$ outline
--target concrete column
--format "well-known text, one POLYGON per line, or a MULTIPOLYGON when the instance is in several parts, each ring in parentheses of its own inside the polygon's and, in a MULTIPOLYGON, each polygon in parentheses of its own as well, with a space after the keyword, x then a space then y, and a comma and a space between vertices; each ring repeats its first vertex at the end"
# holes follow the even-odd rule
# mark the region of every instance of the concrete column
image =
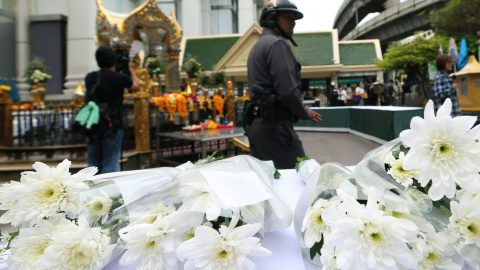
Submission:
POLYGON ((96 48, 94 37, 96 34, 96 15, 97 13, 95 1, 88 1, 68 0, 68 14, 69 14, 67 30, 67 74, 63 92, 67 100, 71 99, 78 84, 83 81, 86 74, 91 71, 98 69, 94 56, 96 48))
POLYGON ((253 22, 255 22, 256 14, 256 2, 252 0, 244 0, 242 1, 238 1, 238 29, 239 33, 244 33, 251 27, 253 22))
POLYGON ((31 96, 29 90, 30 86, 23 77, 24 70, 27 68, 30 61, 31 42, 29 33, 30 25, 29 19, 30 11, 32 7, 29 0, 17 0, 16 3, 15 28, 15 53, 16 69, 15 74, 21 102, 22 101, 32 101, 31 96))
POLYGON ((211 15, 211 1, 209 0, 202 0, 202 10, 201 14, 202 26, 202 31, 201 35, 205 36, 212 35, 211 15))
POLYGON ((183 36, 202 36, 202 0, 189 0, 187 1, 182 1, 182 18, 181 25, 183 32, 183 36))

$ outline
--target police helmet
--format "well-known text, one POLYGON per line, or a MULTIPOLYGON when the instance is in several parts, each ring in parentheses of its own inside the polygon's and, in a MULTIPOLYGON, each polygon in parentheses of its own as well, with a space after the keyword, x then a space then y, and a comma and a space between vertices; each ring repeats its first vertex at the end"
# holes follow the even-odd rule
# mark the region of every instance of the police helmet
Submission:
POLYGON ((303 18, 303 14, 299 11, 294 3, 289 0, 269 0, 265 5, 262 10, 260 18, 260 26, 268 28, 274 28, 276 25, 276 18, 277 12, 282 11, 286 11, 295 13, 295 19, 297 20, 303 18))

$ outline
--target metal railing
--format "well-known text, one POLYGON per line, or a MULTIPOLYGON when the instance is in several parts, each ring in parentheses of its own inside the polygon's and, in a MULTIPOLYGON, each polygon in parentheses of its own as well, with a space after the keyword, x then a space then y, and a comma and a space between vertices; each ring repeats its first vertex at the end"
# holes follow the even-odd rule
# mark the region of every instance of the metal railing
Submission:
POLYGON ((84 143, 84 139, 83 136, 76 136, 72 130, 72 124, 75 116, 79 110, 61 106, 56 107, 51 107, 43 109, 18 109, 12 111, 13 135, 13 146, 18 147, 29 146, 62 145, 84 143))

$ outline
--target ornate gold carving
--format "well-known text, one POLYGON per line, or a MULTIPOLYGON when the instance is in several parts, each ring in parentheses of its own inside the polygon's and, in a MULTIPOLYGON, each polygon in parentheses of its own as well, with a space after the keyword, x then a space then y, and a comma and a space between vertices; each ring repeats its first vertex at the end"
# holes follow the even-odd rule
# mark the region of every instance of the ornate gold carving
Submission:
POLYGON ((165 58, 167 68, 165 72, 165 83, 167 92, 171 93, 180 88, 179 56, 182 34, 182 30, 175 16, 174 10, 172 10, 171 18, 164 14, 157 4, 155 0, 147 0, 140 6, 128 14, 126 18, 114 18, 110 16, 101 3, 101 0, 97 0, 97 30, 96 41, 98 46, 102 46, 123 47, 128 48, 133 41, 138 38, 138 32, 140 29, 147 34, 150 42, 160 42, 165 48, 165 53, 161 56, 165 58), (166 34, 163 41, 159 36, 158 29, 164 30, 166 34))
POLYGON ((226 96, 226 102, 228 118, 228 123, 233 122, 235 126, 236 123, 235 100, 234 90, 232 81, 227 81, 226 96))

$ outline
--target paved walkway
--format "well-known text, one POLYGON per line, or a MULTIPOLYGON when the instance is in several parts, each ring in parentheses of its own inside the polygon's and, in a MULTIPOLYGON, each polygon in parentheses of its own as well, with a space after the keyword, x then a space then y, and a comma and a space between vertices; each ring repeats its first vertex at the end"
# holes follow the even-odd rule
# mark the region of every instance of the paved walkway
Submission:
POLYGON ((297 133, 302 141, 306 153, 311 159, 315 159, 318 163, 325 162, 337 162, 345 166, 354 166, 358 164, 368 152, 380 146, 380 144, 349 133, 323 132, 297 132, 297 133))

